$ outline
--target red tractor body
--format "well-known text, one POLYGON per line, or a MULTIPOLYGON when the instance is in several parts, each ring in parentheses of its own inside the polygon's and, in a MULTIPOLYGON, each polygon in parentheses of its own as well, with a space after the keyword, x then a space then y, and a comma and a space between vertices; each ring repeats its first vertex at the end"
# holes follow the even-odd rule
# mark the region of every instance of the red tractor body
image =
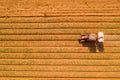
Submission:
POLYGON ((90 33, 92 34, 81 35, 80 40, 82 42, 98 42, 96 41, 100 42, 104 42, 104 33, 102 32, 98 32, 98 36, 97 34, 90 33))

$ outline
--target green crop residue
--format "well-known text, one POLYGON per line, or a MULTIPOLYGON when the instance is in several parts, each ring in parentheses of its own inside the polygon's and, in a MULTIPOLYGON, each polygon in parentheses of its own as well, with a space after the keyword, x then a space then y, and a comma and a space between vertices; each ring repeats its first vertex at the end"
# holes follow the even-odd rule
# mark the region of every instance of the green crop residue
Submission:
POLYGON ((14 53, 19 52, 27 52, 27 53, 32 51, 32 49, 24 48, 1 48, 0 51, 1 52, 5 53, 12 52, 14 53))
POLYGON ((2 75, 4 77, 12 77, 16 76, 15 73, 16 72, 3 72, 2 75))
POLYGON ((7 71, 5 70, 10 70, 8 71, 13 70, 13 68, 8 66, 4 67, 0 67, 0 70, 7 71))
POLYGON ((7 64, 10 65, 8 64, 13 64, 17 63, 13 60, 2 60, 1 59, 0 64, 7 64))
POLYGON ((11 52, 12 50, 8 48, 2 48, 1 50, 0 48, 0 52, 11 52))
POLYGON ((32 50, 33 49, 26 48, 22 49, 22 52, 26 52, 27 53, 32 52, 32 50))
POLYGON ((22 55, 24 56, 22 57, 23 59, 34 58, 34 56, 30 55, 32 54, 27 53, 22 55))

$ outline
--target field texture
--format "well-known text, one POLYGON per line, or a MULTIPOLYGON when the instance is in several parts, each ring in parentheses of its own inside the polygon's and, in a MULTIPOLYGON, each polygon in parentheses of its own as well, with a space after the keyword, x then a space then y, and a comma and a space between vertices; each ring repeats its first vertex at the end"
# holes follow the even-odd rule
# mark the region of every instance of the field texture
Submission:
POLYGON ((120 80, 120 0, 1 0, 0 3, 0 80, 120 80), (105 41, 103 44, 95 43, 80 43, 78 40, 81 34, 90 33, 96 33, 100 31, 103 31, 105 34, 105 41))

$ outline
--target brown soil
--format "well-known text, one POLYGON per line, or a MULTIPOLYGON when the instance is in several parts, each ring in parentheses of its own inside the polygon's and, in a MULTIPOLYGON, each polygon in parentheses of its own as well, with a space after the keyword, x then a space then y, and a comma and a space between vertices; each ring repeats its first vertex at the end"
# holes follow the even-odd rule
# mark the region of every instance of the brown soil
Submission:
POLYGON ((1 0, 0 3, 0 80, 119 80, 120 78, 120 20, 120 0, 28 0, 1 0), (80 35, 88 32, 91 33, 96 33, 100 31, 103 31, 105 34, 105 42, 101 45, 97 43, 92 44, 90 43, 79 43, 78 39, 80 35))

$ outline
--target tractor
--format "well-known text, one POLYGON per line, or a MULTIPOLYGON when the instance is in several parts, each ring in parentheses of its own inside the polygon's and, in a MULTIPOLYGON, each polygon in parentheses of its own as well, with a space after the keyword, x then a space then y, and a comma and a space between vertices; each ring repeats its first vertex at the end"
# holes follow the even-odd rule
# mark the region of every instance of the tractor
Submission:
POLYGON ((80 42, 104 42, 104 33, 103 32, 99 32, 96 34, 92 33, 88 33, 80 36, 79 39, 80 42))

